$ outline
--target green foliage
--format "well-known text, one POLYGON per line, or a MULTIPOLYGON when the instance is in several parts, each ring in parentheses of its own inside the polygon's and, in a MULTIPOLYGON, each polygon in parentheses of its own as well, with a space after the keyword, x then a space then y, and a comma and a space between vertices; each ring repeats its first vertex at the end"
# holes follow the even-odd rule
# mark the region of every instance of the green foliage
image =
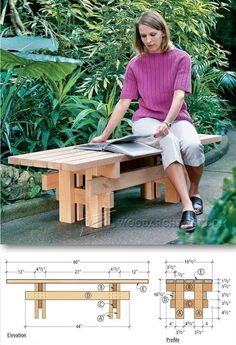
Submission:
POLYGON ((209 62, 204 62, 193 65, 193 72, 192 93, 187 96, 188 111, 191 115, 199 133, 212 133, 225 134, 227 128, 230 124, 230 122, 227 118, 228 113, 231 111, 231 108, 226 100, 222 98, 221 94, 226 90, 232 91, 236 86, 236 73, 232 72, 223 71, 215 67, 209 62))
MULTIPOLYGON (((89 141, 96 136, 100 135, 106 127, 115 104, 116 84, 112 90, 109 96, 107 103, 103 103, 101 100, 92 100, 75 96, 70 97, 65 104, 75 119, 72 123, 71 130, 79 132, 83 131, 83 135, 79 138, 85 141, 89 141)), ((131 130, 131 125, 132 121, 128 118, 123 118, 121 122, 117 127, 113 134, 112 138, 117 138, 123 135, 130 134, 131 130)))
POLYGON ((208 244, 236 244, 236 166, 233 170, 233 174, 232 178, 227 178, 224 180, 223 195, 217 200, 208 216, 206 223, 203 227, 198 226, 194 233, 189 237, 180 233, 179 243, 208 244))
POLYGON ((31 172, 10 166, 6 166, 1 164, 0 166, 1 188, 1 196, 2 204, 7 204, 5 203, 13 202, 20 199, 29 199, 33 198, 42 194, 41 187, 41 173, 31 172))
POLYGON ((58 81, 64 79, 68 74, 72 73, 76 66, 76 65, 71 64, 63 62, 60 63, 56 62, 50 62, 44 61, 46 62, 28 60, 11 53, 0 48, 1 58, 1 65, 2 69, 6 69, 8 70, 14 69, 14 72, 20 77, 24 76, 25 77, 39 78, 43 77, 49 79, 53 81, 58 81))
POLYGON ((68 94, 74 86, 76 80, 82 75, 77 71, 65 80, 54 81, 46 78, 42 81, 31 80, 24 78, 17 79, 10 70, 6 73, 2 73, 2 79, 3 83, 0 93, 1 97, 2 115, 1 121, 2 141, 2 159, 5 159, 9 154, 16 154, 37 151, 55 147, 69 145, 71 142, 76 143, 76 137, 67 131, 69 122, 70 113, 66 104, 68 94))
MULTIPOLYGON (((125 68, 129 60, 135 53, 132 47, 134 30, 134 21, 142 11, 154 9, 161 12, 169 24, 173 43, 178 47, 187 51, 193 58, 193 93, 187 97, 188 108, 200 133, 223 133, 228 125, 227 115, 231 109, 224 97, 224 90, 235 90, 235 74, 224 70, 228 67, 227 57, 228 53, 209 36, 221 16, 218 12, 222 9, 228 9, 228 2, 201 0, 194 1, 190 0, 157 0, 88 0, 73 2, 66 0, 37 0, 33 2, 18 0, 16 6, 28 35, 48 37, 59 41, 59 51, 54 53, 81 61, 80 72, 70 65, 47 62, 30 61, 10 53, 3 52, 3 66, 7 71, 3 71, 1 97, 3 113, 1 125, 3 147, 2 156, 5 160, 8 155, 59 147, 86 142, 102 132, 108 121, 119 95, 125 68)), ((114 138, 130 133, 130 115, 136 104, 133 103, 130 111, 113 134, 114 138)), ((4 36, 14 35, 14 25, 9 25, 9 13, 4 27, 4 36)))

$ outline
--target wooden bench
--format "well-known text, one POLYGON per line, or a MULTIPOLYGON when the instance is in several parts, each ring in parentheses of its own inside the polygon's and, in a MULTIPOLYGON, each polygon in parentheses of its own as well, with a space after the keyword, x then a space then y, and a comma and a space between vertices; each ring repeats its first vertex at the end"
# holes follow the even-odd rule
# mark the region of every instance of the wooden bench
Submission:
POLYGON ((39 310, 42 310, 42 319, 46 319, 46 300, 104 300, 109 302, 109 318, 112 320, 115 314, 117 319, 121 319, 121 300, 130 300, 130 291, 121 291, 121 285, 134 284, 149 284, 149 279, 7 279, 6 284, 29 284, 34 285, 34 291, 25 291, 25 300, 34 300, 34 318, 39 320, 39 310), (108 284, 108 291, 99 291, 86 290, 80 291, 46 291, 46 285, 51 285, 66 284, 81 285, 108 284))
MULTIPOLYGON (((110 224, 110 211, 114 206, 114 191, 119 190, 138 185, 141 185, 141 194, 144 199, 151 200, 160 196, 160 185, 165 184, 165 201, 171 203, 177 203, 179 198, 173 186, 167 177, 161 163, 160 155, 147 155, 140 158, 134 158, 121 154, 106 152, 99 152, 85 151, 76 149, 69 147, 49 150, 9 157, 7 161, 11 164, 35 167, 39 168, 52 169, 53 171, 42 176, 42 190, 56 189, 56 197, 59 202, 59 221, 67 223, 71 223, 85 219, 86 226, 97 228, 110 224)), ((200 139, 202 144, 207 144, 221 141, 221 136, 200 134, 200 139)))

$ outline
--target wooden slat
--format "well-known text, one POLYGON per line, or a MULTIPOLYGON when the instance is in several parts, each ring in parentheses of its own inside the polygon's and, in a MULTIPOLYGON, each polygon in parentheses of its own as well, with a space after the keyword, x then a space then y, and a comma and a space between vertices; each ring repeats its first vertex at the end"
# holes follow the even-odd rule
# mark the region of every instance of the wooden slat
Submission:
POLYGON ((55 189, 58 188, 59 182, 59 173, 57 172, 49 172, 51 173, 43 174, 42 177, 42 189, 45 190, 55 189))
MULTIPOLYGON (((34 305, 34 317, 35 319, 39 319, 39 301, 37 300, 35 300, 34 305)), ((35 293, 39 292, 38 291, 38 285, 37 283, 34 285, 35 289, 35 293)))
POLYGON ((175 295, 176 305, 176 311, 175 309, 176 315, 176 319, 184 319, 184 294, 183 283, 179 283, 177 284, 176 285, 175 295))
POLYGON ((130 298, 130 293, 127 291, 112 292, 108 291, 50 291, 40 292, 26 291, 25 295, 25 299, 28 300, 118 300, 116 299, 123 300, 129 300, 130 298))
POLYGON ((25 154, 21 154, 16 156, 12 156, 8 157, 8 163, 11 164, 19 164, 16 162, 18 162, 22 159, 28 159, 26 158, 32 159, 37 157, 38 158, 42 157, 40 158, 46 157, 51 154, 54 153, 60 152, 69 151, 74 147, 72 146, 70 147, 60 148, 49 150, 47 150, 35 152, 25 154))
POLYGON ((195 300, 194 307, 194 318, 197 319, 202 319, 203 317, 203 285, 201 284, 194 284, 194 302, 195 300))
POLYGON ((75 177, 73 173, 65 171, 60 170, 59 173, 59 187, 60 185, 59 192, 59 217, 61 222, 70 223, 76 222, 75 221, 75 206, 74 193, 75 177))
POLYGON ((166 178, 161 178, 156 181, 156 184, 159 185, 164 184, 165 186, 165 202, 170 203, 178 203, 180 200, 179 196, 175 189, 173 184, 171 182, 168 177, 164 177, 166 178))
MULTIPOLYGON (((78 171, 82 169, 87 168, 106 165, 118 162, 131 160, 135 159, 122 154, 103 152, 86 151, 73 148, 76 146, 72 146, 70 147, 60 148, 49 150, 30 153, 26 154, 22 154, 17 156, 12 156, 8 157, 9 164, 23 165, 27 166, 31 166, 43 168, 60 169, 74 171, 78 171), (83 155, 87 157, 86 159, 83 159, 83 155)), ((202 144, 208 144, 222 141, 222 136, 217 135, 198 134, 202 144)), ((148 155, 143 157, 154 156, 152 155, 148 155)))
POLYGON ((220 135, 213 135, 203 134, 199 134, 200 140, 203 145, 209 144, 217 142, 221 142, 222 140, 222 136, 220 135))
POLYGON ((7 279, 6 282, 8 284, 35 284, 39 283, 48 284, 110 284, 114 283, 125 284, 148 284, 150 280, 146 279, 7 279))
POLYGON ((89 192, 90 196, 100 194, 106 192, 110 192, 130 187, 145 183, 149 181, 154 181, 160 178, 165 177, 165 173, 162 166, 158 166, 154 167, 149 167, 138 169, 137 170, 121 174, 121 176, 118 180, 114 179, 110 179, 102 177, 94 178, 91 182, 91 188, 89 192))
MULTIPOLYGON (((195 302, 195 300, 193 299, 187 299, 185 300, 184 301, 184 308, 194 308, 195 302)), ((175 299, 171 299, 170 302, 170 308, 175 308, 176 304, 176 300, 175 299)), ((209 304, 207 299, 203 299, 203 308, 208 308, 209 304)))
POLYGON ((129 157, 125 155, 121 154, 111 153, 105 153, 104 151, 104 156, 102 157, 98 157, 98 159, 89 160, 85 161, 81 161, 77 164, 74 162, 62 163, 61 165, 61 169, 66 170, 73 171, 77 171, 81 169, 91 168, 96 167, 98 167, 114 163, 122 162, 135 159, 137 158, 133 157, 129 157))
POLYGON ((141 185, 141 194, 142 198, 146 199, 147 200, 151 200, 155 199, 155 189, 154 182, 152 181, 148 182, 147 182, 141 185))

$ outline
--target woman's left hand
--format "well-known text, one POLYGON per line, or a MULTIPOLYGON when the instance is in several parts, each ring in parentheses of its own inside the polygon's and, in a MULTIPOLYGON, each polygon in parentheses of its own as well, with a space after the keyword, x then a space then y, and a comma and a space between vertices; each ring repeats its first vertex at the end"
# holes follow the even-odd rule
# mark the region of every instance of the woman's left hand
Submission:
POLYGON ((165 137, 167 134, 168 136, 169 130, 168 126, 164 121, 157 129, 155 133, 154 132, 154 137, 165 137))

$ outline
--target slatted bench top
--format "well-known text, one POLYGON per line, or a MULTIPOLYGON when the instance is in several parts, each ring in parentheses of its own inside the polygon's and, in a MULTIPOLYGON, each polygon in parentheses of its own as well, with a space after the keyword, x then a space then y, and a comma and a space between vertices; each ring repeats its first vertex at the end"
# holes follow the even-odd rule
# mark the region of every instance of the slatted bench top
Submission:
MULTIPOLYGON (((129 157, 124 154, 113 153, 109 152, 88 151, 76 149, 74 145, 69 147, 55 149, 36 152, 14 156, 8 157, 8 162, 12 164, 28 166, 51 169, 70 171, 78 171, 82 169, 92 168, 134 159, 136 157, 129 157)), ((207 144, 221 141, 221 135, 215 135, 199 134, 200 139, 202 144, 207 144)))
POLYGON ((87 168, 91 168, 119 162, 134 159, 123 154, 107 152, 91 151, 80 150, 72 146, 71 147, 61 148, 25 154, 9 157, 8 162, 11 164, 31 166, 35 167, 53 169, 59 170, 76 171, 87 168))
POLYGON ((6 282, 8 284, 40 284, 38 283, 47 284, 148 284, 150 280, 146 279, 7 279, 6 282))

